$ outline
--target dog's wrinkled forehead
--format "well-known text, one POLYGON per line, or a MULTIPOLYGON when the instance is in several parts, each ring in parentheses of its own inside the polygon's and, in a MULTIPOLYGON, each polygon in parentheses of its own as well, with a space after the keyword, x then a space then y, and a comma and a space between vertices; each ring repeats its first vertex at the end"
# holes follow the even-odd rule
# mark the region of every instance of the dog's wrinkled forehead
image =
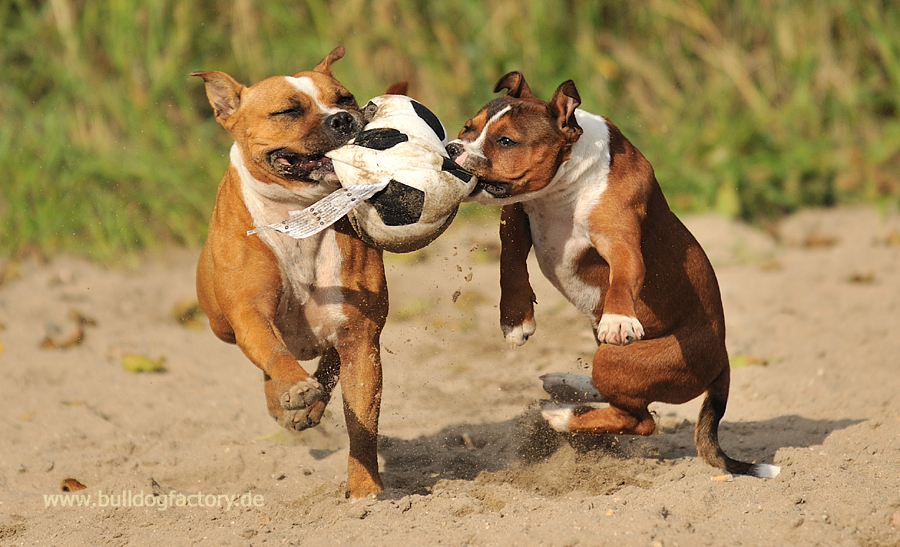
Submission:
POLYGON ((504 96, 493 100, 484 106, 472 120, 472 128, 483 137, 488 130, 497 129, 506 125, 514 125, 520 128, 531 125, 547 116, 547 105, 541 101, 512 98, 504 96))
POLYGON ((510 103, 501 99, 497 99, 487 104, 470 120, 471 128, 479 132, 483 131, 492 123, 496 122, 501 117, 510 111, 510 103))
POLYGON ((504 97, 499 99, 496 99, 487 104, 483 109, 486 120, 498 119, 502 115, 512 111, 513 103, 504 97))
POLYGON ((301 93, 306 95, 311 99, 313 103, 323 115, 328 115, 336 113, 342 109, 335 106, 336 96, 335 90, 326 84, 330 82, 317 81, 311 76, 286 76, 285 79, 292 87, 301 93))
POLYGON ((276 76, 268 78, 244 90, 241 101, 242 105, 252 104, 256 107, 269 111, 269 115, 277 114, 300 115, 317 113, 324 117, 356 105, 351 94, 334 79, 324 75, 308 71, 291 76, 276 76))

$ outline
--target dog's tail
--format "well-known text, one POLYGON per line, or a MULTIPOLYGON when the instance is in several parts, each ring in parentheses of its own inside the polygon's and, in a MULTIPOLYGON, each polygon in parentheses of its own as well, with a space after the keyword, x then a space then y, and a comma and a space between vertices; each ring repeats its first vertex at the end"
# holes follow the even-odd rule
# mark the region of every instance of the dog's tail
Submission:
POLYGON ((728 393, 730 371, 727 369, 710 385, 700 411, 695 431, 695 442, 699 456, 712 466, 723 469, 729 473, 755 476, 761 478, 774 478, 780 473, 781 467, 769 464, 753 464, 740 461, 731 458, 724 453, 718 441, 718 426, 725 413, 728 393))

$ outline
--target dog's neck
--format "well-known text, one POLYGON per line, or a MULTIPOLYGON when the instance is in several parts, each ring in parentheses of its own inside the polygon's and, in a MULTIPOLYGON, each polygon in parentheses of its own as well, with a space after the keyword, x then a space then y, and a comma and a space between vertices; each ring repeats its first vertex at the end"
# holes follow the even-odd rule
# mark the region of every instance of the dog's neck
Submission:
MULTIPOLYGON (((259 237, 275 253, 285 279, 293 286, 301 301, 312 286, 339 286, 341 254, 334 237, 334 228, 330 227, 315 235, 299 240, 274 230, 267 230, 246 237, 259 237)), ((291 211, 302 209, 316 202, 335 189, 320 186, 289 189, 278 185, 264 183, 254 178, 245 165, 239 149, 236 143, 231 150, 231 163, 238 175, 243 199, 256 227, 268 225, 287 218, 291 211)))
POLYGON ((585 193, 598 196, 606 189, 611 159, 610 148, 610 130, 604 118, 579 109, 576 113, 576 117, 584 132, 572 148, 569 159, 561 164, 554 177, 546 187, 528 196, 525 201, 531 208, 539 203, 543 207, 557 207, 576 203, 580 201, 595 202, 593 199, 581 200, 585 193))

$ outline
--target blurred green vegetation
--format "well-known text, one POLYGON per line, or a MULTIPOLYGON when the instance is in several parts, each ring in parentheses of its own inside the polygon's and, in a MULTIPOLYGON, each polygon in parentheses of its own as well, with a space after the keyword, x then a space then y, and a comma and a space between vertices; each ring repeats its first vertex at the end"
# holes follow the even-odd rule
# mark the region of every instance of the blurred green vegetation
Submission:
POLYGON ((566 78, 576 81, 586 109, 610 117, 652 162, 671 204, 679 211, 712 210, 749 219, 771 218, 803 206, 854 202, 897 203, 900 189, 900 4, 892 0, 761 0, 753 3, 718 0, 649 0, 645 2, 512 0, 436 2, 425 0, 311 0, 292 2, 185 0, 0 0, 0 254, 69 251, 104 259, 160 244, 200 244, 218 183, 227 164, 228 136, 214 121, 199 79, 187 77, 191 70, 223 70, 247 84, 271 75, 308 70, 336 45, 346 45, 348 55, 334 67, 335 75, 363 101, 396 80, 410 80, 411 94, 436 111, 452 134, 487 100, 498 77, 510 70, 522 70, 536 94, 546 98, 566 78))

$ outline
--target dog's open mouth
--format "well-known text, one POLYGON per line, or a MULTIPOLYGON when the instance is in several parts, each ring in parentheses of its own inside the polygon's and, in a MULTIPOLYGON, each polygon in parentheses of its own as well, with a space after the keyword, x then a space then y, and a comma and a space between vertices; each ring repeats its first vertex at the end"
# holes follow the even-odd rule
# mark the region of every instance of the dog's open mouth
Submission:
POLYGON ((469 196, 475 196, 483 190, 495 198, 502 198, 510 196, 511 189, 510 185, 506 183, 494 181, 490 181, 479 179, 475 187, 469 196))
POLYGON ((334 168, 330 159, 322 155, 315 156, 298 154, 285 149, 278 149, 268 154, 268 162, 275 171, 285 178, 295 180, 312 180, 324 175, 334 172, 334 168))

